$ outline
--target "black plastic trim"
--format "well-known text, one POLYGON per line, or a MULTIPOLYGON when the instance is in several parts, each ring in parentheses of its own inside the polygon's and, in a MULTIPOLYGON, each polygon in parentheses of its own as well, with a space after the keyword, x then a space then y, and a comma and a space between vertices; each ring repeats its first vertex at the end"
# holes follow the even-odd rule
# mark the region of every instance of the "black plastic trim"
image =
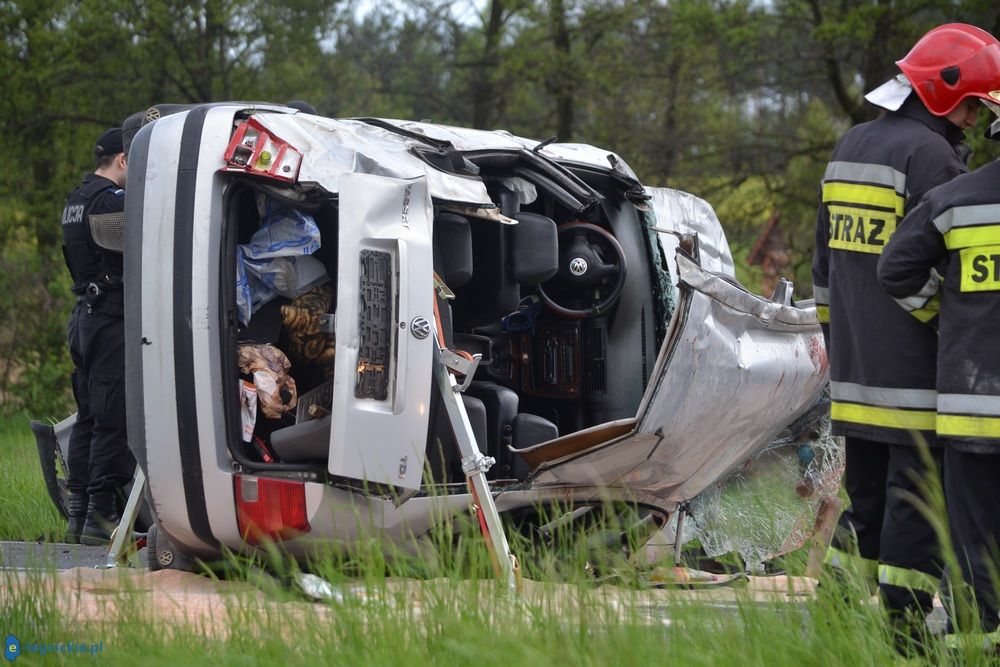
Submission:
POLYGON ((179 157, 174 215, 174 332, 174 365, 179 444, 182 479, 187 507, 188 520, 195 535, 208 545, 217 542, 212 534, 207 512, 201 461, 195 393, 196 376, 193 355, 192 304, 192 275, 195 190, 203 127, 211 104, 191 109, 184 120, 179 157))

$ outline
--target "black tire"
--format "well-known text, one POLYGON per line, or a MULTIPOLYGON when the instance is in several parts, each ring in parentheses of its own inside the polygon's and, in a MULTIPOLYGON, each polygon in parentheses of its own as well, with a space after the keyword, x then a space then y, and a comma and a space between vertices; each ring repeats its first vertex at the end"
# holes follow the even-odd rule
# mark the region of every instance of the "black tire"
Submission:
POLYGON ((161 531, 157 522, 153 521, 147 532, 146 559, 148 569, 152 572, 169 569, 190 572, 196 572, 200 569, 198 563, 193 557, 178 550, 172 545, 168 537, 161 531))

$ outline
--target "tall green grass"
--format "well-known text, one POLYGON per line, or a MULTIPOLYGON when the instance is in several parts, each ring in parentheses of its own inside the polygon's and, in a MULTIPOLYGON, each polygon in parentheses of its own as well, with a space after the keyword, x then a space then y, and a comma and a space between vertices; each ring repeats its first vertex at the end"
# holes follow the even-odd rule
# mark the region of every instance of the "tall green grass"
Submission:
MULTIPOLYGON (((799 604, 755 601, 745 594, 725 605, 677 592, 650 591, 624 586, 599 586, 586 576, 560 584, 529 585, 521 598, 511 598, 484 572, 452 571, 433 579, 394 579, 380 550, 361 549, 350 556, 328 557, 325 573, 345 595, 337 602, 305 603, 283 590, 273 590, 262 605, 260 595, 243 589, 225 599, 226 618, 207 622, 180 623, 153 615, 148 603, 157 596, 155 576, 135 588, 134 579, 124 579, 117 594, 105 596, 110 615, 81 624, 61 607, 51 592, 56 574, 42 571, 18 575, 24 579, 15 587, 11 572, 0 574, 0 632, 12 632, 22 643, 103 642, 101 661, 108 664, 261 665, 267 664, 386 665, 566 666, 571 665, 877 665, 902 664, 877 605, 867 602, 844 602, 843 589, 825 589, 815 599, 799 604)), ((908 658, 904 664, 989 664, 983 655, 951 653, 933 643, 925 655, 908 658)), ((233 559, 229 577, 248 576, 253 566, 233 559)))
POLYGON ((48 496, 42 476, 38 455, 28 418, 21 416, 0 417, 0 540, 60 540, 65 530, 65 523, 48 496))
MULTIPOLYGON (((494 579, 490 560, 471 515, 442 520, 425 541, 390 550, 374 539, 360 539, 350 547, 320 546, 304 561, 291 560, 277 545, 253 555, 231 555, 207 570, 210 576, 254 582, 227 597, 225 619, 186 623, 158 617, 149 606, 159 595, 155 575, 136 586, 136 578, 124 577, 116 592, 104 596, 108 615, 80 622, 53 592, 59 574, 49 569, 18 573, 0 570, 0 636, 16 635, 21 643, 103 642, 100 661, 109 664, 260 665, 271 664, 392 665, 473 664, 477 666, 578 665, 774 665, 993 664, 974 644, 950 650, 938 638, 924 637, 924 653, 900 657, 889 624, 860 581, 823 582, 817 595, 799 603, 754 600, 746 588, 735 588, 735 601, 720 602, 711 595, 693 596, 684 591, 650 590, 635 563, 628 559, 630 537, 612 547, 607 537, 636 525, 638 516, 625 505, 600 510, 542 540, 528 528, 510 539, 530 579, 522 596, 510 598, 494 579), (321 574, 343 595, 336 600, 312 603, 287 585, 302 569, 321 574)), ((27 422, 1 421, 3 490, 22 484, 13 513, 0 507, 0 527, 14 537, 28 525, 63 527, 45 494, 27 422)), ((929 482, 924 509, 943 522, 941 487, 929 482)), ((24 655, 24 663, 74 663, 85 657, 24 655)), ((550 519, 570 508, 552 507, 550 519)))

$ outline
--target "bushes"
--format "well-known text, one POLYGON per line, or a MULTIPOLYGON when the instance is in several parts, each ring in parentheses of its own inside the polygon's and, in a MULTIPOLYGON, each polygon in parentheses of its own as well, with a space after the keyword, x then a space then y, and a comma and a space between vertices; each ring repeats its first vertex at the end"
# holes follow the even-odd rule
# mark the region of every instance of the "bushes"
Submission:
POLYGON ((39 418, 64 416, 73 409, 70 375, 72 366, 66 346, 66 323, 75 300, 69 290, 70 278, 56 250, 39 248, 33 238, 13 234, 0 252, 0 272, 5 278, 4 288, 0 293, 0 413, 8 415, 22 411, 39 418))

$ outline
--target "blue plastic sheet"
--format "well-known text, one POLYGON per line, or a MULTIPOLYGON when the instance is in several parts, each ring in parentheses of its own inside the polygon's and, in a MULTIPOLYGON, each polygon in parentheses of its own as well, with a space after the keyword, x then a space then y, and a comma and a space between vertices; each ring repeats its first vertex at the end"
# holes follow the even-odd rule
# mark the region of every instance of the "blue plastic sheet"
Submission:
POLYGON ((239 319, 244 326, 250 321, 252 314, 269 301, 279 295, 291 298, 328 279, 323 263, 309 256, 320 248, 320 232, 313 218, 309 215, 262 195, 257 199, 262 222, 260 227, 247 244, 238 244, 236 259, 236 295, 239 319))

